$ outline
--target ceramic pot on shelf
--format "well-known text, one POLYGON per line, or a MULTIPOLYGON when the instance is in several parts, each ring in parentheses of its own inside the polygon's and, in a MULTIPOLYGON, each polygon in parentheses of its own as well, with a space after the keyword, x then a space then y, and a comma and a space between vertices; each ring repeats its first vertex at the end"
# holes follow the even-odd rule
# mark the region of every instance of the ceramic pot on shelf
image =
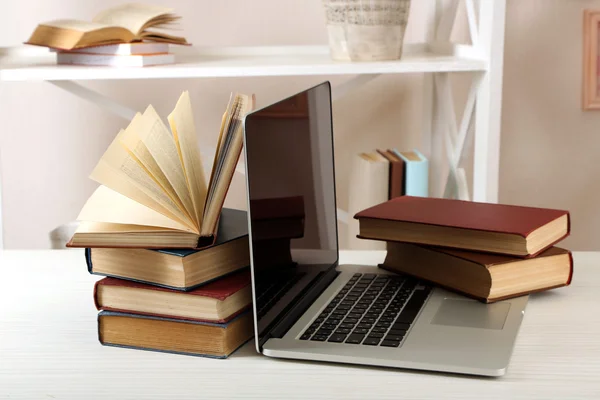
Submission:
POLYGON ((400 59, 410 6, 410 0, 323 0, 326 15, 328 35, 331 56, 334 60, 347 61, 372 61, 395 60, 400 59))

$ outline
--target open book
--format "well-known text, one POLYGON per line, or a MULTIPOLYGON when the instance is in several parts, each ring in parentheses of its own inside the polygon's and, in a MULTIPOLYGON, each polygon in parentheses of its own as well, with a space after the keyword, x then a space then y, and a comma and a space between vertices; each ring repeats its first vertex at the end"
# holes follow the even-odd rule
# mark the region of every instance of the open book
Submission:
POLYGON ((175 108, 168 117, 171 133, 151 105, 142 114, 138 113, 126 129, 120 132, 100 160, 90 177, 101 184, 87 201, 77 219, 82 221, 69 244, 72 247, 202 248, 213 243, 224 201, 240 155, 243 143, 242 121, 245 114, 253 109, 254 97, 238 94, 232 95, 222 121, 217 147, 210 176, 207 183, 197 141, 189 93, 184 91, 175 108))
POLYGON ((144 40, 164 42, 176 44, 187 44, 186 39, 157 31, 149 30, 149 28, 157 28, 162 29, 169 28, 180 18, 172 13, 173 9, 157 6, 132 3, 111 8, 101 12, 93 18, 92 22, 68 19, 55 20, 39 24, 29 39, 26 43, 36 45, 65 50, 117 43, 127 43, 144 40))

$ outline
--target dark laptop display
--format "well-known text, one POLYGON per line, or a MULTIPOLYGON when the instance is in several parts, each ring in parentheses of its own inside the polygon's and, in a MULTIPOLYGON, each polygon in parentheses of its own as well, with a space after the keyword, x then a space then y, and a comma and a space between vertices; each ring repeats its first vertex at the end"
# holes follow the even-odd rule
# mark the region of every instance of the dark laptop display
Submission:
POLYGON ((335 276, 334 268, 337 264, 338 251, 330 89, 329 83, 325 83, 248 115, 245 122, 245 142, 249 196, 249 215, 251 219, 251 239, 256 302, 254 306, 258 322, 258 336, 262 344, 268 337, 281 334, 286 328, 278 325, 283 316, 300 310, 293 311, 306 298, 307 305, 335 276))

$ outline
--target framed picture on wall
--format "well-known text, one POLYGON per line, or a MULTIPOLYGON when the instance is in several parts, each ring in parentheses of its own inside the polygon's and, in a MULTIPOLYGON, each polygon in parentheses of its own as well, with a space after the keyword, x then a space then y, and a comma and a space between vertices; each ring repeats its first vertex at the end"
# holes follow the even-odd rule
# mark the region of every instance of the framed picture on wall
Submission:
POLYGON ((599 59, 600 53, 599 49, 600 43, 600 10, 584 10, 583 37, 583 79, 582 106, 584 110, 600 110, 600 64, 599 59))

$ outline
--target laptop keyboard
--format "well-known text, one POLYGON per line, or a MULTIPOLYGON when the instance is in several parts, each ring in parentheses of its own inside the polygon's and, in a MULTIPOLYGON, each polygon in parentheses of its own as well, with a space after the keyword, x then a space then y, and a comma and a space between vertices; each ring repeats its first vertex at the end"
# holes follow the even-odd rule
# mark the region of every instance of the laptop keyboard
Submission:
POLYGON ((431 288, 412 278, 393 275, 362 274, 356 273, 350 280, 336 295, 322 312, 302 334, 299 340, 304 340, 374 346, 399 347, 430 293, 431 288))

